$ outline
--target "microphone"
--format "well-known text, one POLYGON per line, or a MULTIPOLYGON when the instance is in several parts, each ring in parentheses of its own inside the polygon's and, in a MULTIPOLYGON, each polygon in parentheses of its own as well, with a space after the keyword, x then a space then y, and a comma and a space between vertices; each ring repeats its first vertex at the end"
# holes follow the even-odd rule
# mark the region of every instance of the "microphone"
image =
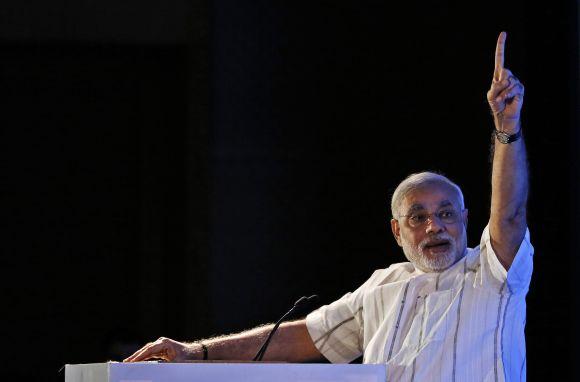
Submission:
POLYGON ((299 299, 295 302, 293 307, 280 318, 276 323, 254 358, 253 357, 253 361, 261 361, 274 334, 282 322, 283 321, 293 314, 302 311, 307 307, 318 300, 318 295, 313 295, 309 297, 304 296, 299 299))

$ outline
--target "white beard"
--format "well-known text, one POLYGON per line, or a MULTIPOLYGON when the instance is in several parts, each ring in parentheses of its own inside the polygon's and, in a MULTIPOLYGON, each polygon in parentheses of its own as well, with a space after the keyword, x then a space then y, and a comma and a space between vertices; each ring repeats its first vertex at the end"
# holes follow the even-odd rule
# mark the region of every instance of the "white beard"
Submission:
POLYGON ((414 247, 408 242, 401 237, 403 251, 408 260, 418 268, 424 272, 441 272, 449 268, 465 255, 466 246, 465 232, 459 248, 454 238, 447 234, 442 234, 427 238, 420 242, 417 248, 414 247), (447 251, 436 255, 435 257, 425 254, 425 248, 427 243, 435 238, 449 241, 449 247, 447 251))

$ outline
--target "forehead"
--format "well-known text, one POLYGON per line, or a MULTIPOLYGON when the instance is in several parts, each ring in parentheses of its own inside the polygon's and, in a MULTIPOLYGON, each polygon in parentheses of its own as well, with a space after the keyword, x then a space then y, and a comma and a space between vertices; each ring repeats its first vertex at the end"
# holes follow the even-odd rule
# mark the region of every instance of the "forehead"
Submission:
POLYGON ((403 199, 401 206, 403 212, 412 208, 415 209, 417 208, 434 209, 438 208, 442 206, 451 204, 457 208, 460 208, 461 204, 459 194, 455 188, 447 184, 438 182, 423 185, 408 192, 403 199))

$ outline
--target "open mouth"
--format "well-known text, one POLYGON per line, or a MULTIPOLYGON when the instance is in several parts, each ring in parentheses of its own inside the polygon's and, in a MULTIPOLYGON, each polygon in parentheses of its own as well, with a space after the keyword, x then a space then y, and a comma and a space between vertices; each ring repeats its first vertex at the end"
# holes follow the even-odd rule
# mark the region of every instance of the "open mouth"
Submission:
POLYGON ((424 247, 424 248, 429 250, 433 252, 444 252, 448 250, 450 248, 451 244, 449 240, 442 239, 444 240, 434 240, 427 243, 424 247))

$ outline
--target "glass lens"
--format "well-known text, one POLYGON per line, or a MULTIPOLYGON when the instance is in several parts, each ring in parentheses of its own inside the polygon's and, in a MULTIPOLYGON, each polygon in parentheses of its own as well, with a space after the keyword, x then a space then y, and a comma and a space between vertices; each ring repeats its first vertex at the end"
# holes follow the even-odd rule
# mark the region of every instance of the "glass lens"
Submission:
POLYGON ((437 216, 440 220, 441 221, 446 224, 451 224, 456 222, 457 221, 457 217, 458 215, 456 211, 452 209, 444 209, 446 210, 442 210, 437 213, 437 216))
POLYGON ((424 213, 418 213, 407 215, 409 222, 410 226, 414 227, 418 227, 426 223, 431 216, 432 220, 435 216, 441 222, 445 224, 452 224, 457 222, 459 216, 458 212, 453 209, 444 209, 432 214, 424 213))

